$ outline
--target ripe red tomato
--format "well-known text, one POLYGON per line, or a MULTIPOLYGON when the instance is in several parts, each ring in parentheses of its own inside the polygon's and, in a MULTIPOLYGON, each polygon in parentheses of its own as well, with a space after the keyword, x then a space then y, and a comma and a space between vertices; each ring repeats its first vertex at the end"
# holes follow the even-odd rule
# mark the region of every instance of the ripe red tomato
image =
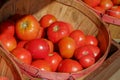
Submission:
POLYGON ((94 7, 98 5, 99 5, 99 4, 101 0, 83 0, 85 3, 92 7, 94 7))
POLYGON ((45 59, 50 65, 52 69, 52 71, 56 71, 59 64, 62 60, 62 57, 56 52, 51 52, 53 53, 49 53, 47 57, 45 59))
POLYGON ((58 43, 59 50, 62 57, 65 58, 72 58, 73 57, 76 46, 76 44, 74 40, 70 37, 65 37, 61 39, 58 43))
POLYGON ((0 34, 7 34, 9 36, 13 36, 15 32, 15 26, 14 22, 10 20, 7 20, 3 22, 0 24, 0 34))
POLYGON ((75 50, 74 57, 79 60, 81 58, 86 55, 90 55, 90 56, 94 57, 93 51, 86 45, 87 46, 80 47, 75 50))
POLYGON ((12 50, 11 54, 12 53, 16 58, 22 62, 30 65, 32 61, 32 57, 30 52, 27 50, 23 48, 14 48, 16 49, 12 50))
POLYGON ((89 55, 86 55, 82 57, 79 59, 79 61, 83 68, 87 68, 94 64, 95 62, 95 58, 89 55))
POLYGON ((106 10, 107 10, 111 8, 112 8, 113 4, 114 3, 110 0, 101 0, 100 5, 100 6, 106 10))
POLYGON ((45 28, 50 26, 53 22, 57 21, 57 19, 54 15, 50 14, 47 14, 43 16, 42 17, 39 22, 41 26, 41 27, 45 28))
POLYGON ((31 66, 38 68, 42 71, 52 71, 50 66, 48 62, 47 61, 38 59, 38 60, 33 61, 31 64, 31 66))
POLYGON ((19 39, 24 40, 31 40, 36 38, 40 30, 40 26, 39 23, 34 16, 30 15, 27 15, 25 16, 18 21, 16 23, 16 34, 19 39))
POLYGON ((83 69, 81 65, 82 64, 78 64, 80 63, 75 60, 69 59, 65 59, 61 61, 58 67, 58 72, 62 72, 71 73, 81 71, 83 69))
POLYGON ((17 44, 17 43, 16 39, 12 36, 9 36, 5 34, 1 34, 3 35, 0 35, 0 40, 5 48, 9 51, 11 51, 16 48, 17 44))
POLYGON ((43 32, 44 34, 44 30, 41 26, 40 28, 36 38, 38 39, 43 37, 44 36, 43 32))
POLYGON ((47 39, 45 39, 48 44, 50 49, 49 53, 52 53, 54 50, 54 44, 52 43, 53 42, 47 39))
POLYGON ((92 45, 97 46, 98 45, 98 41, 97 38, 92 35, 86 35, 85 44, 88 45, 92 45))
POLYGON ((113 4, 115 5, 119 5, 120 4, 120 0, 112 0, 113 4))
POLYGON ((69 36, 75 40, 76 44, 76 46, 77 48, 85 45, 85 34, 80 30, 73 30, 75 31, 71 32, 69 36))
POLYGON ((48 44, 45 40, 41 38, 42 39, 34 39, 30 41, 25 44, 25 48, 31 52, 33 59, 42 59, 46 57, 50 51, 50 49, 48 44))
POLYGON ((96 61, 100 58, 102 54, 100 52, 100 48, 97 46, 91 45, 87 45, 88 48, 91 49, 94 55, 96 61))
POLYGON ((120 18, 120 6, 113 6, 108 12, 109 15, 117 18, 120 18))
POLYGON ((57 21, 55 22, 48 27, 47 33, 48 39, 52 41, 53 43, 57 43, 60 39, 69 35, 70 33, 70 26, 68 26, 68 23, 60 21, 57 21))

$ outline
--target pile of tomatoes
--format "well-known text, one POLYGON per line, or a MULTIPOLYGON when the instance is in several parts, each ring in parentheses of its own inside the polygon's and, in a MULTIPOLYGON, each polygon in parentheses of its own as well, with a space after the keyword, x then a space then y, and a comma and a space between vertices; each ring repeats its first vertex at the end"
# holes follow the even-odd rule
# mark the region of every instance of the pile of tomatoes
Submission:
POLYGON ((120 18, 120 0, 83 0, 83 1, 94 9, 98 11, 99 12, 104 14, 105 13, 111 16, 118 18, 120 18))
POLYGON ((9 51, 19 60, 27 64, 35 67, 38 68, 43 71, 63 72, 73 73, 71 72, 77 72, 87 68, 93 65, 102 55, 100 52, 100 48, 98 47, 98 43, 99 43, 96 37, 92 35, 85 35, 83 31, 82 33, 82 30, 75 30, 73 26, 69 23, 64 21, 59 21, 55 16, 51 14, 47 14, 41 17, 40 20, 38 20, 32 15, 26 14, 28 15, 23 15, 15 14, 6 20, 0 23, 0 40, 4 47, 9 51))

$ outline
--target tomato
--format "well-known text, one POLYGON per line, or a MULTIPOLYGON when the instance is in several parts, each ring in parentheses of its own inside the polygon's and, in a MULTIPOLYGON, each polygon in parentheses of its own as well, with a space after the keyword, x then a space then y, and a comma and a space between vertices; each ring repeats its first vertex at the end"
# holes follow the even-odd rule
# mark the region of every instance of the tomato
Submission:
POLYGON ((0 80, 9 80, 8 77, 2 76, 0 76, 0 80))
POLYGON ((15 32, 15 26, 14 22, 10 20, 7 20, 3 22, 0 24, 0 34, 7 34, 9 36, 13 36, 15 32))
POLYGON ((81 71, 83 69, 81 65, 82 64, 78 64, 80 63, 75 60, 69 59, 65 59, 61 61, 58 67, 58 72, 62 72, 71 73, 81 71))
POLYGON ((43 32, 44 34, 44 30, 41 26, 40 28, 36 38, 38 39, 43 37, 44 36, 43 32))
POLYGON ((99 4, 101 0, 83 0, 85 3, 92 7, 94 7, 98 5, 99 5, 99 4))
POLYGON ((51 52, 53 53, 49 53, 47 57, 45 59, 50 65, 52 69, 52 71, 56 71, 59 64, 62 60, 62 57, 56 52, 51 52))
POLYGON ((45 40, 41 38, 42 39, 34 39, 30 41, 25 44, 25 49, 29 50, 31 52, 33 59, 42 59, 46 57, 50 51, 49 45, 48 44, 45 40))
POLYGON ((108 12, 109 15, 117 18, 120 18, 120 6, 113 6, 108 12))
POLYGON ((69 36, 75 40, 77 48, 78 47, 80 47, 85 45, 85 34, 80 30, 73 30, 75 31, 71 32, 69 36))
POLYGON ((0 36, 0 40, 5 48, 9 51, 11 51, 16 48, 17 44, 17 42, 15 38, 16 37, 5 35, 7 34, 3 34, 1 35, 0 36))
POLYGON ((98 41, 97 38, 92 35, 87 35, 85 40, 85 44, 88 45, 92 45, 97 46, 98 45, 98 41))
POLYGON ((112 0, 113 4, 115 5, 119 5, 120 4, 120 0, 112 0))
POLYGON ((100 6, 106 10, 110 9, 111 7, 112 9, 113 4, 114 3, 110 0, 101 0, 100 6))
POLYGON ((104 14, 105 13, 105 9, 100 6, 98 6, 94 7, 95 10, 100 13, 104 14))
POLYGON ((55 22, 48 27, 47 33, 48 39, 52 41, 53 43, 57 43, 60 39, 69 35, 70 33, 70 26, 68 26, 68 23, 60 21, 57 21, 55 22))
POLYGON ((50 14, 47 14, 43 16, 42 17, 39 21, 39 22, 41 26, 41 27, 45 28, 50 26, 53 22, 57 21, 57 19, 54 15, 50 14))
POLYGON ((48 62, 47 61, 38 59, 38 60, 33 61, 31 64, 31 66, 38 68, 42 71, 51 71, 51 68, 48 62))
POLYGON ((18 48, 23 48, 24 46, 28 41, 19 41, 17 45, 18 48))
POLYGON ((80 47, 75 50, 74 57, 79 60, 81 58, 86 55, 90 55, 90 56, 94 57, 93 51, 86 45, 87 46, 80 47))
POLYGON ((95 62, 95 58, 89 55, 86 55, 82 57, 79 59, 79 61, 83 68, 87 68, 94 64, 95 62))
POLYGON ((11 54, 12 53, 16 58, 22 62, 27 64, 31 64, 32 60, 32 58, 31 53, 27 50, 23 48, 15 48, 16 49, 12 50, 11 54))
POLYGON ((22 40, 31 40, 36 38, 40 30, 40 27, 39 23, 35 17, 31 15, 27 15, 23 17, 24 18, 18 19, 20 20, 16 22, 16 27, 15 31, 16 29, 16 34, 19 39, 22 40))
POLYGON ((88 48, 91 49, 94 55, 96 61, 100 58, 102 54, 100 52, 100 48, 97 46, 91 45, 87 45, 88 48))
POLYGON ((47 39, 45 39, 48 44, 50 49, 49 53, 52 53, 54 50, 54 44, 52 43, 53 42, 47 39))
POLYGON ((74 40, 70 37, 66 37, 62 38, 58 43, 58 46, 60 53, 63 58, 72 58, 76 47, 76 44, 74 40))

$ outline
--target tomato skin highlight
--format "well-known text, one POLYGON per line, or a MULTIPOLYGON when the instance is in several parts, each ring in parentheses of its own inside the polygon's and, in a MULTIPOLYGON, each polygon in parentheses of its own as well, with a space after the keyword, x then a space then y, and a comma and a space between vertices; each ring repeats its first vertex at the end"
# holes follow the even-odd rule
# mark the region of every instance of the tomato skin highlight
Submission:
POLYGON ((12 53, 16 58, 22 62, 30 65, 32 61, 32 57, 30 52, 27 50, 23 48, 14 48, 16 49, 12 50, 12 53))
POLYGON ((70 30, 70 26, 65 22, 59 21, 57 21, 55 22, 48 27, 47 33, 48 39, 52 41, 53 43, 57 43, 58 41, 64 37, 69 36, 69 35, 71 31, 70 30))
POLYGON ((76 44, 74 40, 70 37, 65 37, 61 39, 58 44, 59 49, 60 53, 63 58, 72 58, 74 54, 74 52, 76 48, 76 44))
POLYGON ((95 63, 95 58, 89 55, 87 55, 83 56, 83 57, 79 59, 79 61, 83 68, 87 68, 91 66, 95 63))
POLYGON ((25 49, 29 50, 31 52, 33 59, 43 59, 49 54, 50 50, 48 43, 42 38, 40 39, 34 39, 30 41, 25 44, 25 49))

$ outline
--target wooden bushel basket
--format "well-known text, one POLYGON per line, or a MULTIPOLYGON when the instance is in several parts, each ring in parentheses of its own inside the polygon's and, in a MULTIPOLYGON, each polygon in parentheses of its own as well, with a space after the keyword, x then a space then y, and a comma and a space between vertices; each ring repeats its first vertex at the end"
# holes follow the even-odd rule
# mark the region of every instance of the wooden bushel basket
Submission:
POLYGON ((104 13, 102 13, 97 10, 96 10, 81 0, 77 0, 80 2, 85 6, 89 8, 89 9, 93 11, 105 22, 109 25, 110 32, 111 34, 111 38, 120 43, 120 19, 109 15, 104 13))
POLYGON ((10 16, 17 13, 22 14, 30 14, 34 15, 37 19, 38 20, 44 15, 48 13, 56 16, 58 20, 63 21, 65 21, 70 23, 73 25, 74 29, 79 29, 83 31, 86 35, 90 34, 96 36, 99 42, 99 45, 101 52, 103 55, 95 64, 88 68, 83 70, 76 73, 69 73, 51 72, 43 72, 38 69, 22 63, 17 60, 15 59, 17 58, 13 58, 20 68, 21 70, 25 72, 29 75, 35 78, 39 78, 53 80, 61 80, 76 79, 80 80, 81 79, 99 67, 106 58, 106 55, 107 57, 111 42, 110 34, 106 24, 99 19, 100 18, 86 7, 76 0, 14 0, 7 3, 1 8, 0 13, 0 21, 1 21, 8 18, 10 16))
POLYGON ((23 80, 22 75, 22 74, 19 68, 16 64, 12 58, 12 56, 11 58, 9 54, 7 54, 7 53, 1 46, 0 44, 0 77, 6 77, 10 80, 23 80))

